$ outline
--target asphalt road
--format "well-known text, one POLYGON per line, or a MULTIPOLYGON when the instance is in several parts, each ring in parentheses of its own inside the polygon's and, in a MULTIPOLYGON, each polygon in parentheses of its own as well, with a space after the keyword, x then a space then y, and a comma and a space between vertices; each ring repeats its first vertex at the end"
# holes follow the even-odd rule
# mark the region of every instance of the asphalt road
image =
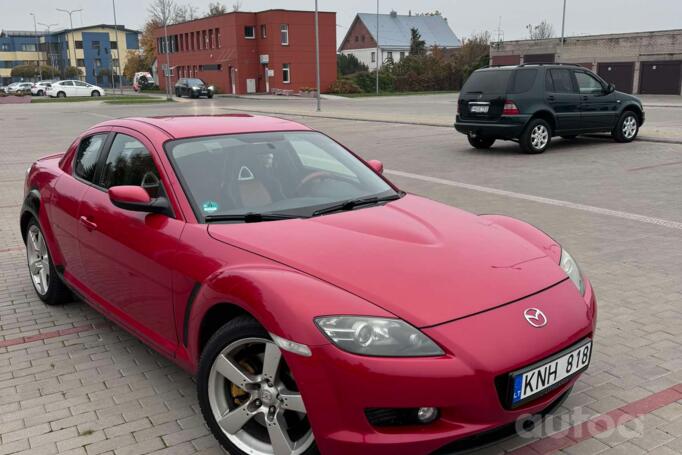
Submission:
MULTIPOLYGON (((95 123, 116 117, 205 113, 222 114, 241 110, 278 112, 329 134, 368 159, 382 159, 388 176, 404 189, 477 213, 500 213, 524 219, 551 234, 575 256, 592 282, 599 300, 599 322, 592 365, 557 414, 567 418, 553 430, 571 427, 592 416, 612 415, 634 406, 645 410, 628 424, 634 431, 601 432, 561 446, 566 453, 682 453, 682 221, 682 144, 658 142, 615 143, 607 137, 554 140, 551 149, 543 155, 521 155, 515 143, 502 143, 487 151, 471 150, 465 138, 449 128, 406 124, 409 119, 420 121, 445 114, 429 112, 422 96, 376 101, 361 100, 369 116, 393 115, 400 123, 314 117, 311 100, 255 100, 224 98, 158 105, 110 106, 95 102, 69 104, 1 106, 0 115, 0 284, 0 325, 0 408, 11 405, 9 395, 36 389, 31 401, 46 395, 40 374, 32 373, 33 382, 18 386, 23 369, 45 364, 46 358, 31 358, 31 349, 2 347, 1 341, 38 333, 52 326, 102 320, 94 312, 79 302, 61 308, 46 308, 31 294, 17 223, 25 168, 39 156, 65 150, 77 134, 95 123), (23 326, 12 319, 20 306, 25 314, 41 313, 41 319, 24 318, 23 326)), ((91 361, 96 374, 78 376, 88 408, 68 402, 69 392, 53 399, 74 419, 83 412, 94 412, 94 433, 101 436, 94 442, 78 435, 85 424, 79 421, 68 445, 56 445, 54 453, 66 447, 84 447, 88 454, 101 452, 88 447, 122 438, 117 426, 124 425, 127 438, 100 453, 125 453, 124 447, 155 447, 151 441, 187 453, 216 450, 214 443, 200 423, 189 377, 113 327, 115 336, 94 329, 102 342, 89 358, 78 358, 81 366, 91 361), (123 410, 114 395, 113 402, 104 401, 91 383, 101 381, 105 390, 120 385, 129 363, 155 366, 127 385, 132 393, 142 387, 166 408, 143 413, 151 405, 141 397, 135 412, 123 410), (169 406, 168 385, 160 377, 171 377, 181 385, 182 406, 169 406), (102 368, 101 357, 113 351, 111 363, 102 368), (122 420, 106 421, 112 415, 120 415, 122 420)), ((665 132, 679 129, 682 119, 681 108, 652 107, 647 110, 649 128, 660 128, 660 140, 669 140, 665 132)), ((33 449, 31 430, 41 426, 24 417, 21 429, 7 412, 0 422, 15 424, 8 430, 0 424, 0 454, 7 445, 25 441, 33 449)), ((497 453, 516 450, 535 439, 513 437, 479 452, 497 453)), ((66 388, 74 372, 52 375, 51 390, 66 388)), ((332 117, 357 115, 356 108, 337 107, 332 117)), ((58 430, 51 420, 45 435, 58 430)), ((49 404, 42 404, 44 413, 54 412, 49 404)), ((73 361, 71 352, 60 364, 73 361)), ((528 453, 544 452, 530 448, 528 453)))

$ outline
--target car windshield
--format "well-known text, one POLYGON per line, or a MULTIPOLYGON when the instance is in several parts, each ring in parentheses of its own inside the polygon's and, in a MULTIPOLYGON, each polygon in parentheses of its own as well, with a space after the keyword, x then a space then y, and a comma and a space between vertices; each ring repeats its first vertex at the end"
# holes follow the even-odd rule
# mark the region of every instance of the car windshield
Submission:
POLYGON ((321 133, 304 131, 298 132, 257 133, 202 137, 171 141, 165 144, 166 151, 198 218, 202 219, 236 215, 273 214, 306 217, 334 211, 334 206, 351 200, 347 208, 399 197, 399 193, 367 166, 338 144, 321 133))
POLYGON ((473 72, 462 88, 462 93, 502 94, 506 93, 512 70, 503 70, 493 69, 491 70, 481 70, 473 72))
POLYGON ((194 78, 196 79, 187 79, 187 81, 188 85, 193 86, 198 86, 205 85, 205 83, 200 79, 198 79, 194 78))

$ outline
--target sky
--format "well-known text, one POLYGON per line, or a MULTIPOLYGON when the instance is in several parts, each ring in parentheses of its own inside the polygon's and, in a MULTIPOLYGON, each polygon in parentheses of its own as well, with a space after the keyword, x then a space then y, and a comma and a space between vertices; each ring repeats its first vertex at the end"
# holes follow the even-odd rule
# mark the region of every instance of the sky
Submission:
MULTIPOLYGON (((380 13, 387 14, 393 9, 400 14, 440 11, 458 37, 465 38, 480 31, 489 31, 494 40, 497 36, 500 23, 504 39, 510 40, 527 38, 526 24, 535 24, 545 20, 552 24, 557 35, 561 32, 562 6, 564 0, 424 0, 417 2, 410 0, 380 0, 380 13)), ((566 36, 656 30, 682 28, 682 0, 567 0, 566 23, 566 36)), ((105 0, 0 0, 0 29, 11 30, 33 30, 34 25, 31 13, 35 14, 38 22, 53 24, 52 30, 68 27, 68 16, 55 8, 84 10, 73 15, 74 27, 85 25, 113 22, 112 1, 105 0)), ((319 10, 337 11, 337 44, 341 41, 357 12, 376 12, 376 2, 364 0, 319 0, 319 10)), ((115 0, 118 23, 134 29, 141 29, 147 16, 147 7, 152 0, 115 0)), ((257 11, 276 8, 308 10, 314 9, 314 0, 241 0, 241 11, 257 11)), ((175 0, 180 4, 190 4, 198 8, 199 13, 205 12, 211 0, 175 0)), ((229 10, 237 0, 227 0, 222 2, 229 10)), ((39 30, 46 27, 39 25, 39 30)))

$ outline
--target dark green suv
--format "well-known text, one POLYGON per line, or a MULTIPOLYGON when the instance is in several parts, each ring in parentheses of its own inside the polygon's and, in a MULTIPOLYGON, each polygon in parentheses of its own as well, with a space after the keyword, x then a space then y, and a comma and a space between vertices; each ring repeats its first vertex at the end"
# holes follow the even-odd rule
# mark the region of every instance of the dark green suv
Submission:
POLYGON ((581 66, 565 64, 528 64, 515 66, 491 67, 480 69, 472 73, 462 88, 459 98, 455 126, 456 130, 467 135, 470 144, 475 148, 486 149, 491 147, 497 139, 517 141, 524 153, 543 153, 547 148, 553 135, 573 140, 579 134, 610 132, 617 142, 629 142, 635 139, 645 117, 641 101, 634 96, 616 91, 615 87, 581 66))

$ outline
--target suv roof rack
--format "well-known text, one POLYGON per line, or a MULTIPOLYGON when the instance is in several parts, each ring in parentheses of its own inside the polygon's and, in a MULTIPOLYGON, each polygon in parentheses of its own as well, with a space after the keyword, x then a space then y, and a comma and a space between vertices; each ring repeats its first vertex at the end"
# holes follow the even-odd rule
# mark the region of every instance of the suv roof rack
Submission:
POLYGON ((518 67, 522 67, 526 66, 535 65, 541 66, 546 65, 570 66, 572 66, 582 67, 580 64, 576 63, 571 63, 549 62, 538 62, 536 63, 525 63, 517 65, 518 67))

